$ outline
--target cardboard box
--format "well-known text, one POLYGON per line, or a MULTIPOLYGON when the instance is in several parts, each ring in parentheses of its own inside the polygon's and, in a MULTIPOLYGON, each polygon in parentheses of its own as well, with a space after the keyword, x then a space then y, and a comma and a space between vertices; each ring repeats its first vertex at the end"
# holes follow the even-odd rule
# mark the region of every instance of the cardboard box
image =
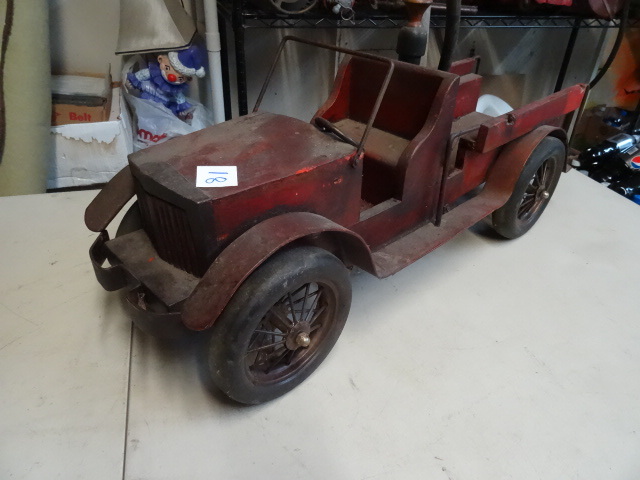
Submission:
POLYGON ((53 146, 47 183, 47 188, 52 189, 87 186, 106 183, 127 164, 127 155, 133 151, 133 136, 130 118, 119 88, 114 88, 111 95, 112 100, 110 114, 107 121, 91 123, 78 123, 50 127, 53 146))
POLYGON ((112 94, 110 73, 108 72, 104 75, 52 75, 52 114, 51 125, 59 125, 108 121, 111 108, 112 94))

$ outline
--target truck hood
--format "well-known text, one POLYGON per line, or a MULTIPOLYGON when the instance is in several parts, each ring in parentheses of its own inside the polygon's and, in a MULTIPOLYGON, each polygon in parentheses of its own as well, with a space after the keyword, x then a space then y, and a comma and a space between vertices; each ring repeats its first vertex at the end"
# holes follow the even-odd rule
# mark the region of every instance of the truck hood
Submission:
POLYGON ((203 129, 195 133, 172 139, 162 144, 145 149, 131 155, 129 159, 134 175, 138 177, 149 177, 162 186, 174 191, 179 190, 193 200, 200 202, 227 196, 290 176, 305 173, 329 162, 355 154, 355 147, 337 140, 321 132, 311 124, 294 118, 268 113, 255 113, 203 129), (237 166, 238 185, 221 188, 196 188, 197 166, 237 166))

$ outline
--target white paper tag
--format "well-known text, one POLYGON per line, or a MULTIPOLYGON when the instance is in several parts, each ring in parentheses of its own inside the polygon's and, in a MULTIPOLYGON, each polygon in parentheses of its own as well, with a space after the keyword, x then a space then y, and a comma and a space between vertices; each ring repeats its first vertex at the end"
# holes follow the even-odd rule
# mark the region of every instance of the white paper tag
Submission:
POLYGON ((237 166, 197 166, 196 187, 223 187, 236 186, 238 185, 237 172, 237 166))

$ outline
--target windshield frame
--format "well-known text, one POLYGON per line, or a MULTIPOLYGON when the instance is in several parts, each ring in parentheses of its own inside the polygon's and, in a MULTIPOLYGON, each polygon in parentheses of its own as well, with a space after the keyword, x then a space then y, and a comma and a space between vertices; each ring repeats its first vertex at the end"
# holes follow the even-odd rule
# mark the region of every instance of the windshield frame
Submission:
POLYGON ((357 148, 356 154, 358 158, 363 153, 365 144, 372 127, 385 94, 395 67, 393 60, 386 58, 366 53, 318 42, 308 40, 293 36, 285 36, 280 43, 276 56, 269 71, 252 112, 256 113, 259 108, 284 48, 288 41, 296 42, 353 56, 374 60, 387 65, 388 67, 386 74, 361 140, 357 148))

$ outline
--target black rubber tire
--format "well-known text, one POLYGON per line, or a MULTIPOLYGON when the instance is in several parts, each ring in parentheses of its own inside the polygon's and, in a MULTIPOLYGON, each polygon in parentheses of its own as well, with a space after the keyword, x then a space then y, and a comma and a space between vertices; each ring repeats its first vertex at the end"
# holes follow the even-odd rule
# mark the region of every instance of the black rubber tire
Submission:
POLYGON ((562 141, 554 137, 546 137, 533 152, 527 161, 516 184, 513 192, 506 204, 492 214, 492 225, 495 231, 502 236, 509 239, 520 237, 532 228, 542 214, 555 190, 565 163, 566 155, 566 148, 562 141), (540 184, 540 177, 544 178, 544 185, 540 184), (543 192, 547 192, 548 196, 542 197, 543 192))
MULTIPOLYGON (((321 363, 335 344, 345 324, 351 305, 351 286, 347 269, 339 259, 325 250, 315 247, 300 246, 277 253, 256 270, 241 286, 211 330, 210 337, 205 346, 211 375, 214 383, 229 397, 241 403, 258 404, 277 398, 293 389, 309 376, 321 363), (279 329, 270 324, 284 318, 271 313, 278 308, 286 308, 286 299, 290 300, 288 294, 299 295, 304 288, 304 299, 302 303, 300 318, 287 324, 290 328, 288 336, 281 333, 266 336, 264 330, 286 332, 284 328, 279 329), (311 341, 308 347, 295 346, 288 350, 287 344, 276 347, 265 346, 265 335, 269 343, 277 340, 289 342, 295 328, 303 326, 303 319, 318 318, 304 324, 308 326, 317 322, 308 334, 311 341), (307 285, 317 285, 318 293, 305 318, 305 302, 311 298, 307 285), (281 362, 278 366, 270 365, 274 370, 264 369, 271 356, 273 364, 281 362), (267 356, 267 360, 259 362, 261 355, 267 356), (286 354, 290 363, 285 365, 286 354), (284 352, 281 358, 277 352, 284 352)), ((290 310, 297 310, 293 305, 300 302, 292 301, 290 310)), ((289 320, 287 311, 279 310, 289 320)))

